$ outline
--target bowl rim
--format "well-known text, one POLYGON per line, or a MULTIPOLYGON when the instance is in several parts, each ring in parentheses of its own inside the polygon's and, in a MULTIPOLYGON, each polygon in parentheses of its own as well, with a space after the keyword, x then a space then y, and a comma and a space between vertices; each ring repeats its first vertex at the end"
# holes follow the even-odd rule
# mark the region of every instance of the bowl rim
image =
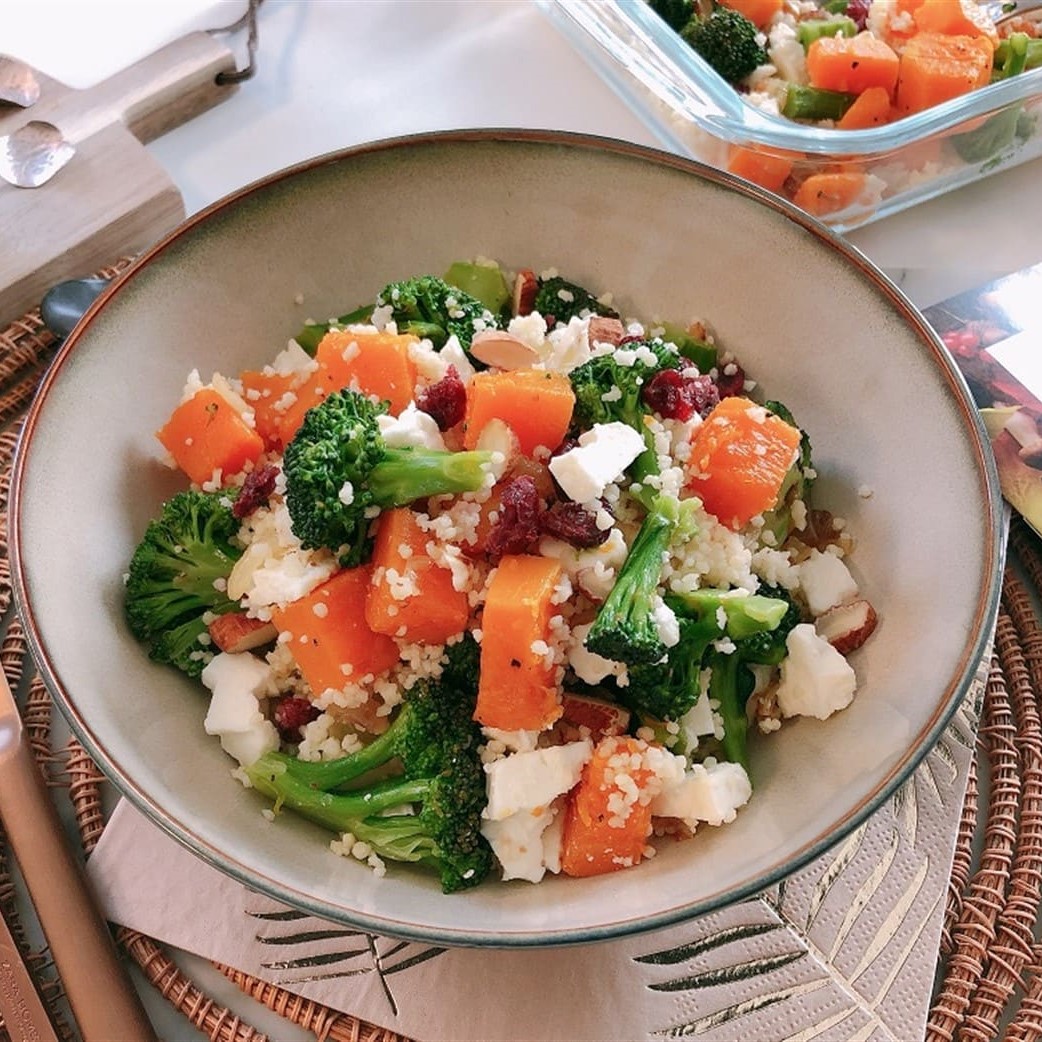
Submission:
POLYGON ((136 258, 96 300, 60 348, 44 376, 24 420, 13 463, 9 503, 9 547, 13 603, 39 674, 74 734, 119 793, 163 831, 219 871, 286 904, 325 919, 408 940, 444 945, 507 948, 553 947, 620 938, 671 926, 729 905, 760 892, 793 873, 841 841, 875 812, 914 771, 942 734, 965 697, 990 642, 998 612, 1003 555, 1003 511, 997 471, 982 421, 963 377, 941 341, 909 299, 868 257, 819 221, 782 198, 699 161, 644 145, 603 136, 545 129, 479 128, 424 132, 386 138, 324 153, 278 170, 236 189, 187 218, 136 258), (195 833, 190 823, 179 821, 124 772, 62 684, 41 635, 25 575, 21 547, 22 492, 33 436, 49 393, 69 359, 109 301, 185 235, 253 195, 313 170, 373 153, 454 144, 543 145, 634 158, 694 175, 735 191, 773 209, 833 249, 876 287, 932 351, 933 359, 949 385, 974 448, 981 489, 987 547, 984 556, 985 579, 977 599, 971 641, 964 647, 944 696, 903 757, 873 791, 828 831, 807 843, 762 876, 694 901, 679 902, 656 913, 594 927, 527 930, 505 933, 489 929, 425 927, 398 921, 392 915, 355 911, 303 892, 237 862, 195 833))

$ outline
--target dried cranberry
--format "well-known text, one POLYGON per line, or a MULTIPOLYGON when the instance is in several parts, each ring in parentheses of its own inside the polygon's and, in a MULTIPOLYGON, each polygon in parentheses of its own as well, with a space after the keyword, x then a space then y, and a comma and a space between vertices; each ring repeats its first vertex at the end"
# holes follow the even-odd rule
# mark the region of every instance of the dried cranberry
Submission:
POLYGON ((301 736, 300 729, 320 716, 320 710, 308 700, 304 698, 286 695, 275 703, 273 710, 273 721, 283 740, 289 742, 298 742, 301 736))
POLYGON ((539 519, 543 509, 543 503, 533 479, 529 476, 523 475, 514 478, 504 485, 500 497, 499 515, 486 540, 486 553, 490 561, 497 564, 504 555, 526 553, 534 548, 540 534, 539 519))
POLYGON ((711 378, 703 375, 685 376, 682 371, 675 369, 662 369, 642 388, 642 397, 645 404, 664 418, 686 421, 696 413, 705 416, 719 400, 719 392, 711 378))
POLYGON ((596 523, 597 515, 580 504, 569 501, 558 501, 543 513, 539 520, 540 527, 543 533, 568 543, 577 548, 586 549, 601 545, 609 538, 610 528, 601 530, 596 523))
POLYGON ((866 27, 871 0, 847 0, 846 15, 852 19, 857 27, 858 31, 863 31, 866 27))
POLYGON ((455 367, 450 365, 443 378, 418 393, 416 401, 417 408, 433 418, 441 431, 446 431, 463 420, 466 406, 466 389, 455 367))
POLYGON ((717 390, 721 398, 743 394, 746 379, 745 372, 739 364, 732 361, 720 367, 716 379, 717 390))
POLYGON ((237 519, 243 519, 268 502, 275 488, 276 480, 279 472, 276 466, 268 464, 249 472, 232 506, 232 514, 237 519))

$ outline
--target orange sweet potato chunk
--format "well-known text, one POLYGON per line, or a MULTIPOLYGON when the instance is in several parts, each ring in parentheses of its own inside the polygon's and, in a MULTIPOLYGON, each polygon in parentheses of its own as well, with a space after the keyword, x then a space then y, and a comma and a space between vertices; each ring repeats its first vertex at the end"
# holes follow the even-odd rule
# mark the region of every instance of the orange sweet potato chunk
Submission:
POLYGON ((365 606, 371 579, 371 567, 364 566, 340 571, 303 597, 272 612, 272 619, 280 633, 289 633, 288 648, 315 695, 331 688, 340 689, 348 682, 358 682, 368 674, 378 675, 393 666, 399 659, 398 645, 389 637, 372 631, 365 619, 365 606))
POLYGON ((269 450, 282 447, 281 427, 286 409, 303 378, 298 374, 283 374, 262 370, 248 370, 239 374, 245 397, 255 416, 255 428, 269 450))
POLYGON ((279 425, 279 435, 283 444, 288 444, 301 425, 308 410, 319 404, 331 393, 351 387, 388 402, 390 412, 395 415, 402 411, 414 397, 417 373, 409 352, 410 345, 418 341, 415 337, 372 331, 330 331, 323 338, 316 351, 315 357, 318 367, 297 390, 297 398, 285 411, 279 425))
POLYGON ((762 29, 767 26, 776 13, 781 9, 783 0, 721 0, 721 5, 737 11, 752 22, 758 27, 762 29))
POLYGON ((736 529, 775 504, 786 474, 797 458, 801 435, 799 430, 745 397, 725 397, 709 414, 693 436, 688 464, 691 488, 702 500, 706 510, 725 524, 736 529))
POLYGON ((430 559, 426 544, 434 537, 419 526, 415 514, 408 507, 386 511, 381 515, 374 543, 372 578, 365 605, 366 622, 373 631, 420 644, 442 644, 465 629, 470 614, 467 592, 454 589, 451 571, 430 559))
POLYGON ((891 117, 891 95, 884 87, 870 87, 858 96, 836 124, 838 129, 850 130, 867 129, 888 123, 891 117))
POLYGON ((255 462, 264 450, 264 441, 256 431, 248 425, 235 407, 219 393, 211 388, 203 388, 176 408, 167 422, 157 433, 157 437, 192 482, 202 484, 211 480, 216 469, 226 476, 238 473, 249 463, 255 462))
POLYGON ((315 357, 321 369, 326 371, 334 388, 341 389, 354 384, 365 394, 374 396, 389 403, 390 412, 397 416, 414 398, 417 375, 416 367, 410 356, 410 346, 419 341, 412 335, 372 332, 331 331, 324 336, 317 349, 315 357))
POLYGON ((918 112, 987 85, 990 79, 994 60, 994 47, 986 37, 923 32, 913 37, 902 51, 897 85, 895 107, 898 114, 903 116, 918 112))
POLYGON ((592 757, 585 766, 579 783, 569 794, 563 831, 561 869, 568 876, 584 877, 616 871, 640 863, 651 831, 651 812, 650 799, 628 803, 624 794, 630 788, 622 789, 616 779, 619 773, 635 781, 638 792, 647 786, 652 774, 646 767, 632 768, 627 763, 634 754, 639 756, 646 747, 643 741, 631 737, 608 737, 599 742, 592 757))
POLYGON ((986 38, 997 44, 998 34, 992 19, 984 8, 975 0, 922 0, 913 13, 917 31, 955 35, 978 36, 986 38))
POLYGON ((560 563, 540 556, 510 555, 503 557, 490 584, 483 612, 479 686, 475 718, 481 725, 508 730, 544 730, 561 716, 562 710, 553 667, 546 664, 546 656, 538 650, 538 641, 551 643, 550 620, 556 609, 552 599, 562 573, 560 563))
POLYGON ((561 373, 527 369, 507 372, 484 372, 476 374, 467 385, 467 400, 464 424, 464 447, 469 450, 474 449, 482 430, 492 419, 500 419, 509 426, 517 436, 522 454, 530 457, 538 446, 543 446, 552 451, 563 441, 571 420, 575 399, 568 376, 561 373))
POLYGON ((746 179, 772 192, 780 193, 794 165, 792 156, 778 155, 739 146, 732 146, 727 166, 728 171, 746 179))
POLYGON ((815 40, 808 49, 806 57, 808 77, 812 86, 823 89, 859 94, 871 87, 882 87, 891 95, 897 83, 899 64, 898 55, 889 45, 869 32, 862 32, 852 37, 836 36, 832 37, 824 36, 815 40))
POLYGON ((857 202, 866 191, 867 178, 864 172, 853 170, 836 170, 812 174, 805 179, 794 194, 793 201, 798 207, 815 216, 820 216, 840 211, 857 202))

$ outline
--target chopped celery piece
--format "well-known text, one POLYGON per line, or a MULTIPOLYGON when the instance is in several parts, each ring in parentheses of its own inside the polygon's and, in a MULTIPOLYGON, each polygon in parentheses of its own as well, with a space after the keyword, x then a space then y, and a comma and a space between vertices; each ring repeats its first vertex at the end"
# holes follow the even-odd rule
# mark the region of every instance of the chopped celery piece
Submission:
POLYGON ((785 104, 782 109, 782 114, 791 119, 816 120, 839 120, 858 96, 855 94, 835 91, 795 84, 789 84, 785 104))
POLYGON ((803 21, 797 25, 797 39, 806 51, 815 40, 826 36, 831 37, 839 35, 852 38, 857 32, 857 25, 851 18, 844 16, 826 19, 818 19, 803 21))
POLYGON ((444 276, 444 281, 464 291, 481 302, 495 315, 501 314, 510 301, 511 294, 500 268, 491 265, 460 261, 452 264, 444 276))

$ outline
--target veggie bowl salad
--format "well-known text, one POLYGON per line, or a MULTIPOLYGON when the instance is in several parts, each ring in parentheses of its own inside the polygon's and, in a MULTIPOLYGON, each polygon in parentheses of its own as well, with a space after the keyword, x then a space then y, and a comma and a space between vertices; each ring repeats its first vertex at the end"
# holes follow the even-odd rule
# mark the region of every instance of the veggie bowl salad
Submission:
POLYGON ((827 717, 853 700, 857 677, 848 657, 870 637, 877 617, 845 563, 853 542, 842 519, 810 504, 814 472, 809 438, 783 404, 765 396, 703 322, 636 321, 557 272, 508 271, 481 259, 388 285, 373 302, 329 322, 310 322, 267 366, 203 382, 195 370, 157 439, 191 484, 166 502, 132 555, 125 581, 126 620, 154 659, 199 678, 211 696, 203 727, 236 762, 235 777, 256 791, 266 817, 290 810, 330 829, 332 849, 385 873, 388 861, 413 862, 436 872, 446 893, 475 885, 490 875, 538 882, 548 873, 583 877, 636 866, 664 844, 731 821, 753 794, 750 731, 768 735, 793 716, 827 717))
MULTIPOLYGON (((1042 21, 1028 14, 997 19, 1008 7, 976 0, 720 0, 716 3, 687 0, 647 0, 652 10, 750 105, 767 114, 813 127, 857 131, 890 125, 997 82, 1021 76, 1042 65, 1042 21)), ((854 206, 869 208, 878 204, 905 164, 916 181, 928 180, 952 165, 983 163, 1020 147, 1035 133, 1039 106, 1011 105, 952 134, 932 136, 903 156, 887 157, 873 170, 855 156, 832 158, 828 164, 797 152, 733 145, 727 154, 726 169, 788 198, 807 211, 820 217, 854 206)))

